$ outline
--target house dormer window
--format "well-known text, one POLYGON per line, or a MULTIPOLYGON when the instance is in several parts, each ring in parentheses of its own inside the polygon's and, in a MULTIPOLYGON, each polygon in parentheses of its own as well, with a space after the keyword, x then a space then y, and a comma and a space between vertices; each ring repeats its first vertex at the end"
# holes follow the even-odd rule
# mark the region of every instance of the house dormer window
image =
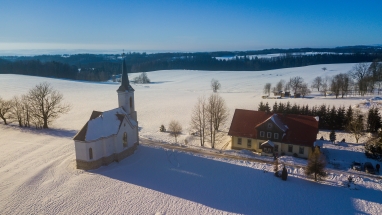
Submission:
POLYGON ((260 131, 260 137, 265 137, 265 132, 264 131, 260 131))
POLYGON ((127 134, 128 133, 124 132, 123 137, 123 146, 124 148, 127 147, 127 134))
POLYGON ((268 126, 267 124, 268 129, 272 129, 273 125, 272 123, 268 123, 268 126))
POLYGON ((279 134, 278 133, 274 133, 274 139, 279 139, 279 134))
POLYGON ((267 132, 267 138, 271 138, 272 137, 272 133, 271 132, 267 132))

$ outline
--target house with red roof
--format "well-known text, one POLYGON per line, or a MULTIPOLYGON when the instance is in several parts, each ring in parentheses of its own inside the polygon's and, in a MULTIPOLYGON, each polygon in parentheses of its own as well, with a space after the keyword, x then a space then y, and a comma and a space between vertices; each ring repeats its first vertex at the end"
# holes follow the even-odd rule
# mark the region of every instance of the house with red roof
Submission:
POLYGON ((231 136, 232 149, 245 149, 261 153, 263 155, 267 155, 271 156, 275 155, 289 155, 304 158, 308 158, 314 147, 314 142, 316 141, 318 130, 318 117, 290 114, 283 114, 259 111, 236 109, 231 124, 228 135, 231 136))

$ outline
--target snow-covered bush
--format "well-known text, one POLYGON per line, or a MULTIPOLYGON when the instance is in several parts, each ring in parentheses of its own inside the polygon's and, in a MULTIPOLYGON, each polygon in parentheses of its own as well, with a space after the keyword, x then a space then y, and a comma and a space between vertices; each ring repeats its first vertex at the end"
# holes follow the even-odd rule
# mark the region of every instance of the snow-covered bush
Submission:
POLYGON ((133 79, 134 83, 143 84, 145 84, 150 83, 150 79, 148 77, 146 72, 142 72, 141 74, 133 79))

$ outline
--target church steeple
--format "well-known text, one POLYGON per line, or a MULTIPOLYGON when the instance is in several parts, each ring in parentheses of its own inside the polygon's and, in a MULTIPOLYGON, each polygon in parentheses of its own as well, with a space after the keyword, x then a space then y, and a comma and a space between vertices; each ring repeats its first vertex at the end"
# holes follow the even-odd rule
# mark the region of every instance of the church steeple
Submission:
MULTIPOLYGON (((122 91, 120 92, 127 91, 134 91, 134 90, 131 86, 129 82, 128 76, 128 72, 125 60, 125 55, 123 52, 122 56, 123 60, 122 65, 122 76, 121 85, 117 91, 122 91)), ((131 70, 131 67, 128 69, 131 70)))
POLYGON ((130 84, 128 78, 128 72, 132 70, 130 65, 126 66, 125 57, 124 59, 125 55, 123 52, 122 57, 123 57, 122 66, 122 77, 121 84, 117 91, 118 97, 118 106, 124 109, 125 112, 129 115, 135 120, 137 121, 137 113, 135 110, 134 94, 134 90, 130 84))

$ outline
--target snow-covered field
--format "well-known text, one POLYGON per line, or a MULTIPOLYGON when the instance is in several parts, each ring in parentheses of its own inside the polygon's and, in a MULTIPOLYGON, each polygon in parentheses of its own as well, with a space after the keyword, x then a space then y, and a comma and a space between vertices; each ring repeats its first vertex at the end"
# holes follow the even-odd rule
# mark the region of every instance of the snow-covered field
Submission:
MULTIPOLYGON (((287 183, 273 176, 270 165, 224 159, 215 159, 140 145, 134 155, 120 162, 92 171, 75 170, 74 144, 71 139, 89 118, 92 110, 104 111, 117 107, 117 83, 95 83, 16 75, 0 75, 0 96, 5 99, 9 99, 13 96, 23 94, 40 82, 47 81, 56 89, 63 93, 66 102, 72 104, 72 110, 54 122, 49 130, 26 129, 0 124, 0 214, 190 214, 225 214, 229 213, 248 214, 352 214, 357 213, 382 214, 382 181, 365 177, 358 179, 358 190, 350 190, 342 186, 348 175, 331 174, 326 182, 318 183, 306 180, 301 169, 289 168, 290 174, 287 183)), ((293 76, 301 76, 308 84, 317 76, 333 75, 350 70, 354 64, 331 64, 266 71, 160 71, 147 73, 153 84, 134 85, 136 107, 140 129, 140 136, 170 143, 174 141, 168 134, 159 132, 159 125, 164 124, 166 128, 171 119, 176 119, 181 123, 184 131, 179 142, 190 137, 188 129, 192 108, 200 95, 211 95, 210 82, 212 78, 218 79, 223 87, 219 93, 225 100, 232 116, 235 108, 256 109, 260 101, 267 101, 272 105, 276 100, 261 100, 263 86, 267 82, 275 84, 281 79, 287 80, 293 76), (323 72, 322 67, 328 68, 323 72)), ((280 101, 302 104, 356 105, 365 102, 364 98, 335 99, 331 97, 324 98, 317 93, 308 98, 284 99, 280 101)), ((348 143, 355 142, 349 134, 345 138, 348 143)), ((198 141, 189 141, 195 146, 198 141)), ((137 75, 132 73, 130 79, 137 75)), ((225 127, 229 128, 230 120, 225 127)))

